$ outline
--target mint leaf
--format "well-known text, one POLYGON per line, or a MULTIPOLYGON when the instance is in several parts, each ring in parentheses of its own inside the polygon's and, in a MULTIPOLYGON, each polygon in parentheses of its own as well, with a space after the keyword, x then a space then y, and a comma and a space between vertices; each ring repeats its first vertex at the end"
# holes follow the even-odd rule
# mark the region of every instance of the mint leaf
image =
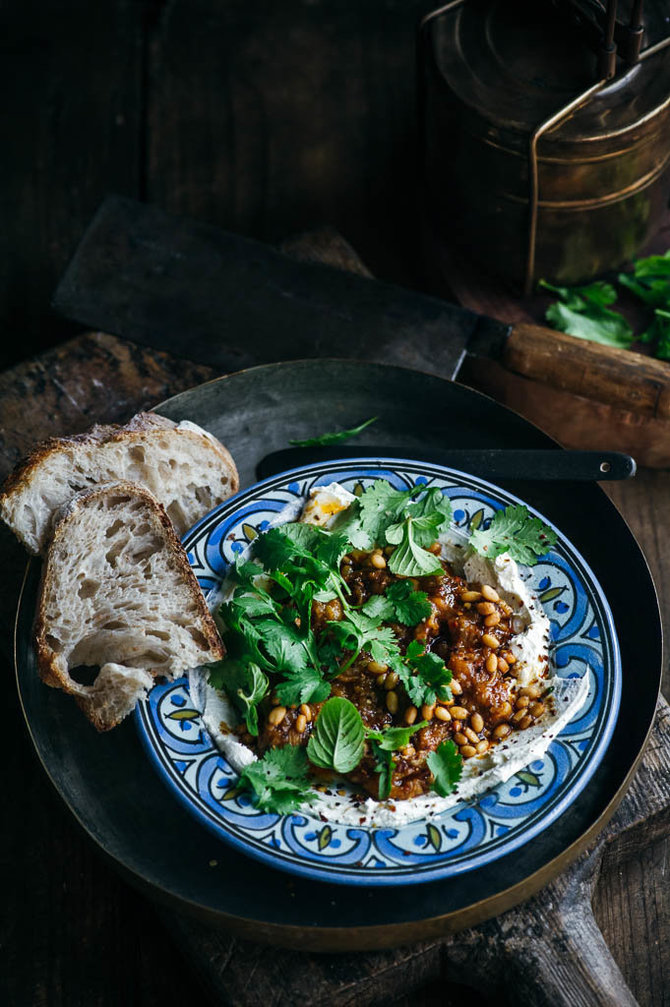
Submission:
POLYGON ((445 797, 452 792, 462 775, 463 761, 461 756, 452 740, 446 740, 439 745, 436 750, 428 755, 426 762, 433 775, 432 789, 436 791, 439 795, 445 797))
POLYGON ((308 776, 309 766, 304 748, 291 745, 267 750, 262 758, 245 767, 239 778, 239 785, 252 791, 256 807, 263 811, 280 814, 290 813, 304 803, 311 803, 317 798, 312 792, 308 776))
MULTIPOLYGON (((388 564, 390 570, 398 576, 409 577, 417 577, 442 574, 444 570, 438 557, 422 548, 415 540, 414 530, 415 520, 409 516, 405 521, 402 530, 402 540, 393 553, 388 564)), ((417 522, 425 521, 424 517, 417 520, 417 522)))
POLYGON ((307 746, 307 755, 314 765, 341 773, 347 773, 356 767, 363 756, 365 731, 359 712, 352 702, 342 697, 333 697, 324 704, 319 713, 307 746))
POLYGON ((311 438, 300 440, 289 440, 289 444, 299 447, 326 446, 341 443, 357 435, 370 425, 379 419, 375 416, 352 428, 338 432, 332 433, 327 433, 311 438))
POLYGON ((474 550, 492 559, 506 552, 517 561, 530 566, 537 563, 538 558, 546 554, 555 544, 557 540, 556 533, 538 518, 531 516, 524 505, 512 505, 496 512, 487 530, 480 528, 471 533, 469 543, 474 550))
POLYGON ((589 285, 569 288, 554 286, 540 279, 539 286, 558 294, 559 300, 547 308, 545 317, 556 329, 577 337, 616 347, 629 347, 634 337, 632 328, 624 316, 607 306, 616 302, 617 296, 614 286, 599 280, 589 285))

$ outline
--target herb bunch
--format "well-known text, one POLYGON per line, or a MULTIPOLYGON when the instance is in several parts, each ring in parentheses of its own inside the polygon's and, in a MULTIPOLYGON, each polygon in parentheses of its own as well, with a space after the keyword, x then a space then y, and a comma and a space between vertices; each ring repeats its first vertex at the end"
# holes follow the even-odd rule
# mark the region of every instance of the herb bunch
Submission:
POLYGON ((572 335, 616 347, 629 347, 636 340, 653 345, 653 352, 659 359, 670 360, 670 249, 662 255, 653 255, 633 261, 633 272, 619 274, 616 281, 651 310, 650 324, 643 332, 636 335, 624 315, 612 308, 619 295, 613 284, 602 281, 575 287, 558 287, 540 279, 539 286, 558 295, 558 300, 548 307, 545 318, 554 328, 572 335))
MULTIPOLYGON (((240 785, 253 791, 258 808, 284 813, 302 804, 308 791, 308 763, 340 773, 351 772, 368 753, 379 776, 379 799, 389 796, 396 754, 425 723, 378 732, 366 729, 355 705, 340 697, 331 697, 332 682, 363 654, 396 673, 411 703, 418 708, 451 698, 451 669, 416 638, 402 651, 394 626, 416 627, 432 612, 426 592, 417 589, 415 578, 444 573, 440 559, 429 549, 451 521, 450 501, 440 490, 419 485, 401 492, 380 479, 367 488, 328 530, 310 524, 290 523, 272 528, 254 541, 251 559, 239 559, 231 570, 232 594, 219 610, 225 626, 226 659, 210 667, 209 684, 226 692, 252 736, 259 736, 258 707, 272 687, 281 705, 322 704, 306 749, 272 749, 241 773, 240 785), (352 604, 349 588, 339 566, 348 552, 392 545, 388 569, 400 578, 359 606, 352 604), (315 603, 333 603, 339 617, 330 620, 320 629, 315 629, 312 614, 315 603)), ((530 565, 556 541, 552 532, 520 506, 497 512, 487 529, 472 533, 471 546, 492 558, 504 550, 530 565)), ((460 776, 460 756, 452 742, 444 742, 427 760, 438 793, 447 794, 460 776)))

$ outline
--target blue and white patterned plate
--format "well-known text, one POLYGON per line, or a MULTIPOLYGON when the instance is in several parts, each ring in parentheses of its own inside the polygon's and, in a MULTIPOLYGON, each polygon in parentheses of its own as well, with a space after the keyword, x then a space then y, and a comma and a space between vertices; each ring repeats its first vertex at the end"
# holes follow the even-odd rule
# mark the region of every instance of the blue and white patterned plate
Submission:
MULTIPOLYGON (((213 744, 192 701, 186 679, 156 685, 136 711, 140 733, 161 776, 200 821, 239 850, 289 872, 342 884, 395 885, 425 882, 471 870, 514 851, 552 824, 585 787, 601 760, 613 732, 620 699, 621 677, 619 651, 609 606, 590 568, 557 528, 558 544, 538 565, 523 572, 551 620, 551 661, 556 674, 566 678, 587 675, 590 683, 587 701, 542 757, 477 800, 462 802, 437 816, 390 828, 343 825, 321 820, 317 808, 284 816, 257 811, 246 793, 236 790, 236 773, 213 744)), ((409 461, 360 459, 310 465, 269 479, 237 494, 201 520, 183 539, 190 562, 206 595, 216 595, 230 563, 290 503, 297 504, 313 487, 337 481, 353 492, 381 477, 402 490, 418 482, 439 487, 451 498, 456 527, 486 526, 495 510, 520 500, 483 480, 440 466, 409 461)))

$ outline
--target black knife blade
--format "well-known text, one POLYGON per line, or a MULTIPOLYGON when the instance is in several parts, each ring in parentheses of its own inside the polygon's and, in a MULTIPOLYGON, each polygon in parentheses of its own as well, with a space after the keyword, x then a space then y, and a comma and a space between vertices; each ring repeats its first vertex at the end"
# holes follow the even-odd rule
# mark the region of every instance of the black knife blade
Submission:
POLYGON ((321 264, 295 260, 268 245, 125 198, 114 196, 106 198, 88 229, 55 294, 52 306, 60 313, 87 326, 143 343, 229 372, 257 364, 314 357, 337 357, 391 363, 451 378, 458 372, 468 343, 474 342, 493 355, 505 342, 510 327, 436 298, 321 264))
MULTIPOLYGON (((432 462, 496 482, 512 480, 574 481, 601 481, 626 479, 635 475, 636 464, 633 458, 621 452, 515 449, 431 449, 424 451, 412 448, 411 459, 432 462)), ((361 459, 408 458, 408 448, 380 446, 313 446, 308 448, 294 447, 270 453, 261 459, 256 468, 258 480, 308 464, 340 459, 361 459)))

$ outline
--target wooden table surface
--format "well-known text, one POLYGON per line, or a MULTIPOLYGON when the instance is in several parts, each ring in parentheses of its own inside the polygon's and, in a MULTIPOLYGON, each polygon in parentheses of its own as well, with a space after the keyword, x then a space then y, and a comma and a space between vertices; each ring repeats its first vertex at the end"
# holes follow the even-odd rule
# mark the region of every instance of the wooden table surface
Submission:
MULTIPOLYGON (((38 0, 11 0, 3 6, 0 75, 6 108, 0 215, 0 366, 17 365, 0 375, 0 477, 42 435, 83 430, 95 421, 120 419, 211 376, 207 368, 187 365, 105 336, 80 336, 49 351, 78 330, 50 314, 49 298, 88 221, 107 192, 120 192, 269 241, 328 219, 351 239, 378 276, 421 286, 413 189, 413 29, 417 16, 431 5, 419 0, 344 0, 332 5, 313 0, 158 0, 43 3, 38 0)), ((0 532, 5 587, 0 600, 0 636, 5 675, 5 827, 0 833, 4 910, 0 927, 0 1002, 19 1005, 171 1007, 201 995, 199 979, 151 907, 103 863, 50 788, 28 742, 12 682, 10 634, 25 557, 4 527, 0 532)), ((641 1004, 664 1005, 670 989, 670 893, 666 869, 670 840, 662 840, 607 871, 596 886, 595 913, 622 972, 641 1004)), ((660 595, 666 633, 670 625, 670 471, 642 471, 631 484, 612 486, 611 493, 646 552, 660 595)), ((418 997, 421 1003, 461 1003, 467 991, 435 975, 418 997)))

